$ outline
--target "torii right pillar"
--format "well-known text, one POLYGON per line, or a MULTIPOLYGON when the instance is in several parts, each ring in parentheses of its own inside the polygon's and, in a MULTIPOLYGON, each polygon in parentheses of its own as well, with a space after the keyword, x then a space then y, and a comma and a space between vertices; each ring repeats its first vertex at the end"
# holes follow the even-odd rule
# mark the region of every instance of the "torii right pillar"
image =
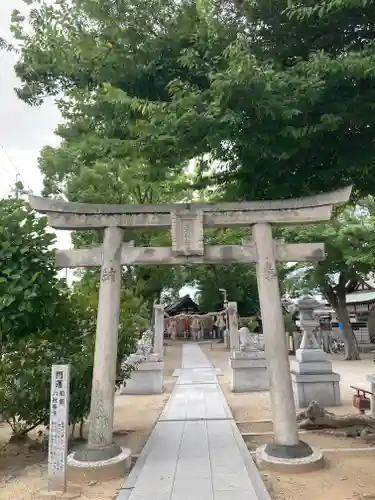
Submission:
MULTIPOLYGON (((281 471, 285 470, 289 472, 302 472, 319 468, 323 465, 323 455, 321 451, 312 447, 299 439, 296 417, 296 411, 289 362, 288 349, 280 298, 280 291, 276 266, 275 245, 273 240, 271 223, 266 222, 261 222, 253 224, 253 238, 257 251, 257 279, 267 362, 267 366, 270 383, 270 393, 272 417, 274 433, 274 443, 264 445, 257 449, 256 455, 258 466, 281 471)), ((315 220, 312 213, 311 222, 319 219, 318 215, 315 220)), ((347 189, 347 199, 350 194, 350 189, 347 189)), ((340 200, 341 203, 348 200, 340 200)))

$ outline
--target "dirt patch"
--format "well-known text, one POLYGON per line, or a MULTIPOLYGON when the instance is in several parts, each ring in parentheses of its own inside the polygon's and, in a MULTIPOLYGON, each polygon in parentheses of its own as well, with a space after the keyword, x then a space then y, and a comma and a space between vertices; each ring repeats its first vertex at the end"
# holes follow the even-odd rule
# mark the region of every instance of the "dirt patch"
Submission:
MULTIPOLYGON (((46 479, 47 469, 46 459, 47 455, 46 445, 42 446, 37 436, 38 428, 30 434, 30 439, 23 443, 8 443, 11 433, 9 426, 3 422, 0 426, 0 500, 39 500, 38 491, 45 489, 47 485, 46 479)), ((147 396, 117 395, 115 401, 114 430, 114 441, 120 445, 131 449, 134 455, 140 453, 169 398, 176 380, 171 375, 175 369, 181 367, 181 358, 182 344, 177 343, 167 346, 165 360, 165 376, 164 381, 165 391, 162 395, 147 396)), ((94 482, 83 486, 81 500, 115 500, 124 482, 124 478, 99 484, 94 482)), ((87 438, 87 425, 84 429, 84 437, 87 438)), ((83 443, 74 442, 73 447, 83 443)))
POLYGON ((254 433, 273 432, 273 426, 272 421, 263 422, 258 422, 256 421, 252 422, 236 423, 241 433, 245 432, 246 433, 252 432, 254 433))
MULTIPOLYGON (((374 468, 375 452, 342 452, 338 451, 333 453, 325 453, 326 466, 323 470, 304 474, 296 474, 292 475, 262 472, 266 484, 275 500, 359 500, 362 494, 375 494, 374 468)), ((243 394, 235 394, 230 391, 229 384, 231 375, 228 363, 229 352, 222 345, 214 344, 212 352, 207 346, 202 346, 208 358, 215 367, 221 369, 224 375, 218 379, 236 421, 246 422, 238 426, 242 432, 268 432, 272 431, 271 423, 254 423, 248 421, 272 419, 268 392, 243 394)), ((327 409, 338 414, 344 414, 355 411, 351 405, 352 392, 349 387, 350 383, 365 381, 367 373, 371 373, 368 368, 369 362, 366 358, 363 362, 337 362, 335 368, 342 376, 341 392, 344 405, 340 407, 327 409), (353 371, 355 379, 350 378, 347 372, 353 371)), ((316 432, 302 433, 300 438, 320 448, 365 448, 369 446, 357 439, 322 435, 316 432)), ((249 446, 252 451, 259 445, 272 440, 272 435, 252 437, 249 446)), ((361 386, 367 385, 362 382, 361 386)))
POLYGON ((375 494, 375 486, 373 470, 375 457, 375 452, 336 452, 334 453, 326 453, 325 458, 326 465, 324 469, 319 471, 311 472, 307 474, 281 475, 274 473, 269 474, 269 481, 274 492, 274 500, 359 500, 363 494, 375 494))

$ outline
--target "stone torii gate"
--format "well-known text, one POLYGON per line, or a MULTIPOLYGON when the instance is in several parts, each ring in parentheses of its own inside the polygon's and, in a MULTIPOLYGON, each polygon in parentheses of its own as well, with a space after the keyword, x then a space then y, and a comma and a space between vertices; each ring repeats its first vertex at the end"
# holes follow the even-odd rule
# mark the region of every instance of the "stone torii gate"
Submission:
POLYGON ((295 409, 276 267, 276 261, 287 262, 310 262, 324 259, 324 245, 316 243, 296 244, 283 244, 273 240, 272 225, 296 225, 330 220, 333 205, 345 203, 349 199, 351 186, 334 192, 304 198, 275 201, 205 204, 116 205, 73 203, 30 196, 30 202, 33 209, 48 216, 49 226, 59 230, 104 230, 104 240, 101 246, 89 249, 57 250, 56 255, 56 266, 62 268, 101 267, 101 277, 98 312, 88 445, 86 449, 75 452, 75 460, 86 462, 107 461, 113 463, 121 454, 121 449, 112 443, 116 359, 120 301, 121 267, 131 265, 170 264, 204 264, 256 263, 259 294, 271 390, 271 400, 275 442, 268 450, 270 461, 284 456, 299 459, 313 453, 310 447, 299 441, 295 409), (204 227, 245 227, 252 226, 253 240, 237 245, 204 246, 203 238, 204 227), (170 228, 172 233, 172 247, 135 247, 133 242, 124 243, 124 229, 151 229, 170 228))

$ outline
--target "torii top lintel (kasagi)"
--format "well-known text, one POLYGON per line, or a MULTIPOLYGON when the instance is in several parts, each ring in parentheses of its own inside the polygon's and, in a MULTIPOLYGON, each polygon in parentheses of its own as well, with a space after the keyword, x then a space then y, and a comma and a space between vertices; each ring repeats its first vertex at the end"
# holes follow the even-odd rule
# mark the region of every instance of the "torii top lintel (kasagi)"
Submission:
POLYGON ((56 229, 78 230, 83 229, 98 229, 113 226, 128 228, 167 228, 171 226, 173 216, 185 219, 194 218, 200 215, 204 226, 209 227, 247 226, 262 222, 274 224, 302 224, 330 220, 333 206, 346 203, 349 199, 353 187, 349 186, 329 193, 324 193, 309 197, 270 201, 240 202, 228 203, 224 202, 215 204, 205 203, 156 204, 152 205, 144 204, 129 204, 125 205, 97 204, 69 202, 33 196, 29 197, 30 203, 33 209, 48 216, 50 226, 56 229))

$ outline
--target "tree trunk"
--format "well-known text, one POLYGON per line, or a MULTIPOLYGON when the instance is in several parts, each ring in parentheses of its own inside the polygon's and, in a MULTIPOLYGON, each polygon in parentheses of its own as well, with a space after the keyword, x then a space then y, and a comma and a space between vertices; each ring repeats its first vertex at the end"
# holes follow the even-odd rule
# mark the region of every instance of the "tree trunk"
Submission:
POLYGON ((345 347, 345 360, 359 360, 360 356, 358 347, 355 335, 352 328, 349 317, 346 307, 346 303, 345 296, 338 295, 338 302, 336 312, 342 326, 342 335, 345 347))
POLYGON ((346 282, 347 280, 344 272, 341 271, 338 284, 334 287, 328 285, 325 289, 324 294, 330 304, 335 311, 338 319, 342 326, 341 332, 345 347, 345 360, 359 360, 360 358, 358 346, 350 321, 346 306, 346 282))
POLYGON ((306 409, 298 413, 297 416, 298 427, 301 429, 312 430, 331 428, 329 429, 338 429, 356 426, 366 428, 374 428, 375 424, 375 419, 373 416, 364 414, 356 413, 340 415, 337 415, 328 411, 317 402, 315 401, 311 401, 306 409))

